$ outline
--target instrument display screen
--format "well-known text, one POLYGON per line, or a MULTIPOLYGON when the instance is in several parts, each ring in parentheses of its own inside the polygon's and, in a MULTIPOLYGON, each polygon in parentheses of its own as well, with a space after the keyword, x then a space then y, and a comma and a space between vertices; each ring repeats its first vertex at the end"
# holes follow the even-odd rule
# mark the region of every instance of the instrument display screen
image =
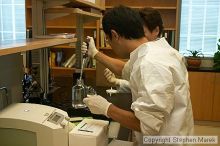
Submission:
POLYGON ((49 115, 48 121, 52 122, 50 123, 58 124, 62 122, 64 118, 64 115, 61 114, 57 112, 53 113, 50 117, 49 115))
POLYGON ((55 122, 57 122, 61 117, 62 116, 56 115, 55 115, 52 120, 55 122))

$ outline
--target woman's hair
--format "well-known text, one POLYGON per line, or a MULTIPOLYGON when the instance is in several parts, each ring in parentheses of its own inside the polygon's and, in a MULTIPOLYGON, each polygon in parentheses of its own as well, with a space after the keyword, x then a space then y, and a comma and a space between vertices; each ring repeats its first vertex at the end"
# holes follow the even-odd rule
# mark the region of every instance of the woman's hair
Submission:
POLYGON ((158 37, 160 37, 162 33, 164 28, 163 26, 163 22, 160 14, 159 11, 158 11, 155 9, 148 7, 150 8, 144 8, 139 11, 139 13, 141 17, 143 20, 144 24, 149 30, 151 33, 155 28, 156 30, 157 25, 159 28, 159 32, 158 37))

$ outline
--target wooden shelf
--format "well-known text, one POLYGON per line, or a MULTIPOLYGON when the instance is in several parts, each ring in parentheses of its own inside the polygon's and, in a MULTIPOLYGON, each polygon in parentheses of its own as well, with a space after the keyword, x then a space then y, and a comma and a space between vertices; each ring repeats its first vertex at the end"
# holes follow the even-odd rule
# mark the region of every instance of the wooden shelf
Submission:
POLYGON ((57 45, 59 46, 55 46, 51 48, 58 49, 75 49, 76 47, 76 46, 62 45, 57 45))
MULTIPOLYGON (((76 69, 77 68, 72 68, 58 67, 51 67, 52 70, 64 70, 69 71, 67 70, 75 71, 76 69)), ((84 71, 95 71, 97 69, 93 68, 84 68, 84 71)))
MULTIPOLYGON (((87 7, 92 8, 93 8, 101 10, 105 10, 105 7, 102 7, 96 4, 83 0, 69 0, 69 3, 68 3, 64 5, 70 6, 76 8, 76 7, 81 8, 89 8, 87 7)), ((26 6, 26 8, 32 8, 32 6, 26 6)))
POLYGON ((164 30, 174 30, 175 32, 176 28, 164 28, 164 30))
MULTIPOLYGON (((60 76, 72 76, 72 75, 75 71, 76 69, 75 68, 71 68, 57 67, 51 67, 51 73, 53 77, 60 76)), ((87 73, 96 72, 96 69, 94 68, 84 68, 84 72, 87 73)))
MULTIPOLYGON (((176 7, 151 7, 158 10, 176 10, 176 7)), ((128 6, 135 9, 139 9, 143 8, 143 6, 128 6)), ((106 6, 106 9, 111 9, 114 7, 112 6, 106 6)))
MULTIPOLYGON (((50 29, 76 29, 76 26, 48 26, 45 28, 50 29)), ((87 29, 96 29, 96 26, 85 26, 82 28, 87 29)), ((30 25, 28 25, 27 28, 32 28, 32 26, 30 25)))
POLYGON ((26 28, 32 28, 32 26, 28 25, 27 24, 26 28))
MULTIPOLYGON (((176 28, 169 27, 165 27, 164 30, 176 30, 176 28)), ((101 26, 100 29, 103 29, 101 26)))
POLYGON ((91 21, 92 19, 92 21, 100 19, 103 16, 101 15, 89 12, 84 11, 78 8, 66 8, 60 7, 62 8, 52 8, 46 9, 46 12, 48 19, 51 19, 66 16, 64 15, 76 14, 81 15, 85 18, 83 19, 87 19, 91 21), (56 14, 56 16, 54 15, 54 17, 49 15, 52 15, 50 14, 56 14))
POLYGON ((37 49, 50 47, 58 45, 66 44, 70 43, 74 43, 78 40, 75 38, 73 39, 27 39, 23 40, 9 41, 2 41, 0 44, 0 56, 12 54, 27 51, 37 49))
POLYGON ((112 50, 112 48, 110 47, 99 47, 99 50, 112 50))
POLYGON ((106 1, 105 5, 108 6, 112 6, 125 5, 131 7, 137 6, 140 7, 138 6, 147 7, 173 7, 177 6, 177 1, 175 0, 134 0, 136 1, 132 0, 106 0, 106 1))
POLYGON ((83 0, 70 0, 70 5, 76 7, 84 7, 88 8, 89 7, 101 10, 105 10, 105 8, 93 3, 83 0))
MULTIPOLYGON (((48 29, 60 29, 58 28, 62 29, 60 28, 72 29, 76 29, 76 26, 47 26, 48 29)), ((82 28, 87 29, 96 29, 96 27, 94 26, 85 26, 82 28)))

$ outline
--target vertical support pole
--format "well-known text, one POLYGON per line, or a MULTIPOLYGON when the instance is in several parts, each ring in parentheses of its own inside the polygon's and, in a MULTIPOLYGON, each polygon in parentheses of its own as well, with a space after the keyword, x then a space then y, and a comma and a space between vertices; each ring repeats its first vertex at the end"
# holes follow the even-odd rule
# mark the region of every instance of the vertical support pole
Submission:
POLYGON ((179 46, 180 34, 180 28, 181 14, 181 8, 182 0, 177 0, 176 9, 176 24, 175 29, 176 27, 175 38, 175 49, 179 50, 179 46))
POLYGON ((37 36, 38 35, 43 35, 43 0, 32 0, 32 33, 33 37, 37 36))
POLYGON ((100 20, 97 20, 96 23, 96 46, 99 50, 100 44, 99 46, 100 42, 100 22, 101 24, 100 20))
MULTIPOLYGON (((32 24, 33 38, 38 35, 42 35, 46 34, 46 25, 44 11, 45 1, 43 0, 32 0, 32 24)), ((49 75, 48 58, 48 52, 47 48, 43 48, 39 50, 39 55, 40 69, 40 84, 43 89, 46 95, 49 91, 49 75)))
POLYGON ((76 33, 77 37, 76 48, 76 72, 79 73, 81 68, 82 60, 83 57, 81 51, 81 46, 83 42, 84 35, 83 22, 83 16, 79 14, 77 14, 76 19, 76 33))

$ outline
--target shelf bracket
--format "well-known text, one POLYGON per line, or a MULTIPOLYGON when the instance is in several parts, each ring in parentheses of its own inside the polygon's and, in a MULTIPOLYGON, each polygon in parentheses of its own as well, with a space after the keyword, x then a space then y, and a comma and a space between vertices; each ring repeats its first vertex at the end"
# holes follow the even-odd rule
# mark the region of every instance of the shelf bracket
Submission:
POLYGON ((72 14, 66 13, 55 13, 57 14, 50 13, 46 13, 46 20, 51 20, 62 17, 67 16, 72 14))
POLYGON ((76 14, 76 34, 77 38, 76 49, 76 72, 78 72, 77 68, 78 69, 81 69, 82 57, 83 57, 81 52, 81 48, 83 41, 84 36, 83 21, 83 16, 79 14, 76 14))
POLYGON ((58 6, 65 5, 71 2, 69 1, 71 0, 46 0, 46 3, 45 8, 47 9, 48 8, 52 8, 58 6))

